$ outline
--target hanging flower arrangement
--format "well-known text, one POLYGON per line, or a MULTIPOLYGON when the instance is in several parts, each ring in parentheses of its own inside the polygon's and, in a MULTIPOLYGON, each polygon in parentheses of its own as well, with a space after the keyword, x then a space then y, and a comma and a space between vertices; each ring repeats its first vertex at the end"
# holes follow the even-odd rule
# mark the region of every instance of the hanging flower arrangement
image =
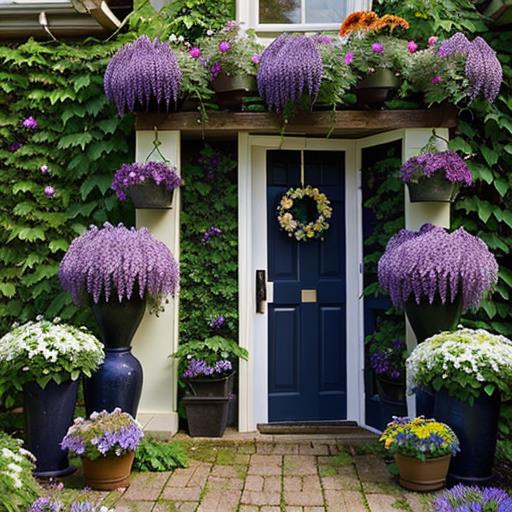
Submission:
POLYGON ((315 188, 308 185, 307 187, 291 188, 282 197, 277 209, 278 213, 277 219, 282 229, 287 233, 289 237, 294 238, 298 241, 305 241, 320 238, 322 238, 324 233, 329 227, 328 219, 332 217, 332 208, 326 195, 315 188))

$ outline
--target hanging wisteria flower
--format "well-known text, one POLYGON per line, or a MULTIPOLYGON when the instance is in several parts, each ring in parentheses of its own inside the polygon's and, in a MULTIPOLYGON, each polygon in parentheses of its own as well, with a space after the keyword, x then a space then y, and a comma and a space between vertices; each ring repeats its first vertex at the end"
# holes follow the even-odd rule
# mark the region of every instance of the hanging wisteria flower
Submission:
POLYGON ((111 413, 105 411, 92 413, 89 419, 77 418, 74 423, 69 429, 61 444, 62 448, 66 449, 79 456, 94 460, 108 456, 114 456, 119 457, 136 449, 144 435, 141 426, 135 421, 131 415, 117 408, 111 413))
POLYGON ((23 120, 22 125, 25 128, 29 130, 34 130, 36 129, 38 125, 37 120, 32 116, 30 116, 23 120))
POLYGON ((76 380, 83 374, 89 377, 104 359, 102 344, 84 328, 79 329, 73 326, 45 320, 38 320, 15 328, 0 339, 0 398, 7 404, 13 401, 13 395, 16 389, 20 389, 26 383, 34 381, 44 388, 49 381, 61 382, 69 379, 76 380))
POLYGON ((512 498, 505 490, 494 487, 487 487, 467 486, 459 484, 443 492, 443 494, 436 499, 433 505, 434 512, 468 512, 479 511, 484 512, 489 511, 504 512, 508 512, 512 511, 512 498))
POLYGON ((133 293, 138 293, 141 298, 148 296, 152 310, 159 310, 162 302, 169 294, 173 295, 178 288, 179 272, 178 264, 167 246, 162 242, 154 238, 147 228, 136 229, 132 228, 128 229, 121 224, 114 226, 106 222, 102 228, 94 226, 72 242, 60 265, 59 276, 62 287, 71 294, 73 301, 77 304, 84 304, 89 297, 95 304, 102 300, 129 300, 133 293))
POLYGON ((221 235, 223 231, 219 228, 215 226, 210 226, 204 233, 202 237, 202 243, 207 243, 210 239, 221 235))
POLYGON ((156 185, 164 188, 168 191, 171 191, 183 184, 176 167, 170 167, 166 164, 162 162, 149 161, 144 163, 139 163, 123 164, 116 172, 113 179, 111 187, 116 193, 119 200, 125 200, 127 197, 127 193, 131 187, 134 187, 145 183, 152 182, 156 185))
POLYGON ((200 377, 217 377, 232 373, 232 363, 228 360, 221 360, 212 365, 208 365, 205 361, 192 358, 188 362, 187 367, 181 377, 188 379, 200 377))
POLYGON ((458 294, 462 293, 462 304, 463 310, 478 306, 484 294, 496 284, 498 268, 496 260, 483 240, 470 234, 461 227, 452 233, 441 227, 426 224, 417 232, 403 229, 390 239, 378 265, 379 284, 390 296, 395 307, 402 307, 410 299, 414 299, 419 304, 422 300, 431 303, 439 297, 442 303, 454 302, 458 294))
POLYGON ((126 111, 134 111, 135 107, 148 108, 151 100, 155 100, 158 106, 167 109, 178 100, 182 78, 182 72, 179 66, 175 55, 167 43, 161 42, 156 38, 152 41, 146 36, 142 36, 135 41, 120 48, 112 58, 107 67, 104 78, 104 87, 107 98, 116 105, 119 115, 123 116, 126 111))
POLYGON ((500 392, 503 399, 508 399, 512 394, 512 342, 503 336, 494 335, 483 329, 474 330, 460 327, 457 331, 440 333, 417 345, 407 360, 407 371, 408 389, 410 393, 418 386, 433 386, 435 390, 446 389, 449 395, 471 403, 484 391, 490 396, 495 392, 500 392))
POLYGON ((318 46, 313 37, 302 35, 281 35, 265 49, 261 57, 261 62, 257 77, 259 92, 270 109, 274 109, 279 112, 283 111, 288 104, 297 101, 304 95, 308 96, 312 106, 315 102, 319 93, 323 70, 322 58, 318 46))
POLYGON ((430 178, 437 172, 443 172, 446 179, 453 183, 462 183, 468 185, 472 185, 472 175, 464 160, 454 151, 449 150, 441 152, 430 152, 409 158, 400 169, 400 175, 402 180, 407 183, 421 181, 422 178, 430 178))
POLYGON ((467 55, 471 44, 466 36, 459 31, 448 39, 442 42, 438 50, 438 55, 442 57, 447 57, 454 54, 458 54, 467 55))
POLYGON ((45 196, 49 197, 53 197, 55 195, 55 191, 54 187, 53 187, 49 185, 44 188, 44 192, 45 196))

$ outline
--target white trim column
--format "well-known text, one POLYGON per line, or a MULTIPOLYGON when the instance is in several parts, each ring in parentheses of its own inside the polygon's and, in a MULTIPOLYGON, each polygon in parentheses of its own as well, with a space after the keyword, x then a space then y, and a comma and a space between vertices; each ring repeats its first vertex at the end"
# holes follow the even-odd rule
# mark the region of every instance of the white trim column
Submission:
MULTIPOLYGON (((140 361, 144 371, 143 386, 138 418, 146 431, 175 434, 178 429, 177 398, 177 370, 174 361, 168 357, 177 350, 179 326, 178 307, 179 300, 177 296, 165 305, 165 311, 156 316, 147 311, 134 339, 134 354, 140 361)), ((178 189, 174 192, 173 208, 166 210, 136 209, 136 227, 147 227, 155 237, 165 243, 179 262, 180 251, 180 194, 178 189)), ((163 131, 158 133, 160 143, 159 150, 180 172, 180 159, 181 137, 180 131, 163 131)), ((145 160, 153 148, 154 131, 136 131, 136 161, 141 162, 145 160)))

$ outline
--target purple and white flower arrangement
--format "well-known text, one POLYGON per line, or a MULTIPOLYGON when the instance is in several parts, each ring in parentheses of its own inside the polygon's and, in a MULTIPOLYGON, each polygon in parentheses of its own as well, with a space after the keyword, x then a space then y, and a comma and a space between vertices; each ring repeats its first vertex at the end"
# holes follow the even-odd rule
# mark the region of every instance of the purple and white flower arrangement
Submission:
POLYGON ((182 184, 182 180, 177 171, 177 167, 171 167, 165 163, 161 162, 149 161, 150 162, 138 163, 124 164, 115 172, 111 188, 115 191, 118 198, 123 201, 126 200, 128 191, 132 188, 144 184, 151 183, 168 191, 171 191, 177 188, 182 184))
POLYGON ((109 62, 104 77, 104 88, 107 98, 116 105, 119 116, 123 116, 126 111, 132 112, 137 108, 148 109, 153 100, 159 108, 167 110, 178 101, 183 75, 175 55, 168 44, 157 39, 151 40, 146 36, 142 36, 132 43, 127 44, 118 50, 109 62))
POLYGON ((85 499, 79 499, 75 500, 70 504, 66 506, 65 502, 57 497, 51 496, 43 496, 34 501, 28 512, 115 512, 115 509, 96 503, 93 501, 85 499))
POLYGON ((119 301, 128 300, 135 294, 149 299, 151 310, 158 311, 167 296, 174 295, 178 287, 179 277, 179 266, 171 252, 165 244, 157 239, 145 228, 138 229, 125 227, 121 224, 114 226, 106 222, 101 228, 93 226, 72 242, 60 265, 59 274, 61 286, 70 293, 75 304, 82 305, 89 300, 97 304, 101 299, 107 302, 115 300, 119 301))
POLYGON ((478 306, 485 293, 490 291, 497 282, 498 266, 495 258, 483 240, 460 228, 451 233, 444 228, 425 223, 418 232, 403 229, 393 236, 389 241, 378 265, 378 274, 380 286, 389 294, 394 305, 400 308, 409 300, 414 300, 418 304, 425 302, 432 304, 436 298, 444 304, 448 302, 453 303, 458 295, 462 294, 462 307, 464 311, 478 306))
POLYGON ((433 506, 434 512, 471 512, 475 511, 488 512, 508 512, 512 510, 512 498, 505 490, 494 487, 487 487, 467 486, 459 484, 445 491, 434 501, 433 506))
POLYGON ((75 419, 74 423, 69 429, 61 444, 62 448, 68 450, 78 456, 93 460, 105 457, 120 457, 130 452, 134 452, 144 435, 142 428, 131 415, 117 408, 110 413, 106 411, 93 412, 88 419, 80 418, 75 419))
POLYGON ((205 377, 223 377, 232 373, 233 368, 232 364, 229 360, 225 359, 220 360, 211 365, 203 360, 192 358, 187 361, 186 369, 182 372, 182 378, 189 379, 205 377))

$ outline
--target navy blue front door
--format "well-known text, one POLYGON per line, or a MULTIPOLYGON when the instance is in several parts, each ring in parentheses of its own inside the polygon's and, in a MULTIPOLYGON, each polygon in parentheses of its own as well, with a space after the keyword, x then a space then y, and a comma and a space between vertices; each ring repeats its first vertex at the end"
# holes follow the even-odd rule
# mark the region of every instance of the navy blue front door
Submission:
POLYGON ((328 196, 333 208, 333 216, 323 240, 297 242, 280 229, 276 216, 276 208, 281 197, 289 188, 301 186, 301 151, 273 150, 267 152, 268 279, 273 283, 273 300, 268 309, 269 357, 269 421, 305 421, 346 419, 346 317, 344 184, 345 180, 345 153, 340 151, 304 151, 304 184, 317 187, 328 196))

